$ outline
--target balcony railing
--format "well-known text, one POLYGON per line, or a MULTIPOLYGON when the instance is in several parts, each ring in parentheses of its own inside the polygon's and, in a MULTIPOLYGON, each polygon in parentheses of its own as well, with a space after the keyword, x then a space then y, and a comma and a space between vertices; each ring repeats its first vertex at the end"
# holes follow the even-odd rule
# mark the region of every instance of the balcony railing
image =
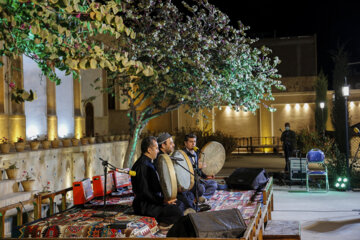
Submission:
POLYGON ((237 148, 235 152, 239 153, 244 151, 241 150, 245 149, 247 153, 253 153, 259 150, 265 153, 269 152, 278 153, 281 149, 281 144, 280 137, 243 137, 241 138, 237 138, 237 148))

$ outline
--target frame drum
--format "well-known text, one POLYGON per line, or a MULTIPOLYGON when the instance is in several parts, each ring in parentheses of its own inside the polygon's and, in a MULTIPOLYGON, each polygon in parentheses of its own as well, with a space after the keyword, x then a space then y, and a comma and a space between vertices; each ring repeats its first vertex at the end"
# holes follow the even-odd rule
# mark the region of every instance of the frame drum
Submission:
POLYGON ((174 152, 170 158, 173 160, 174 169, 175 169, 177 183, 177 187, 179 192, 183 192, 192 189, 192 188, 194 184, 194 172, 193 167, 189 158, 185 152, 181 150, 178 150, 174 152))
POLYGON ((224 164, 226 158, 226 154, 225 149, 221 143, 214 141, 212 141, 208 143, 201 149, 201 155, 200 162, 204 162, 206 166, 201 169, 203 173, 207 175, 207 176, 216 175, 222 168, 224 164))
POLYGON ((177 193, 177 185, 176 176, 173 164, 171 159, 169 155, 165 154, 160 154, 158 158, 157 165, 157 170, 159 174, 160 182, 162 190, 164 195, 165 201, 176 199, 177 193))

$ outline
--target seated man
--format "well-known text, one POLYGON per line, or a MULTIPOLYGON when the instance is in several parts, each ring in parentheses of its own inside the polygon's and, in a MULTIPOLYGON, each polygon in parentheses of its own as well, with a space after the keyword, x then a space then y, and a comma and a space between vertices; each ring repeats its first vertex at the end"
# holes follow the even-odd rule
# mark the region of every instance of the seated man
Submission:
MULTIPOLYGON (((157 140, 159 147, 159 151, 158 158, 160 154, 166 154, 170 155, 174 150, 175 145, 171 135, 169 133, 165 132, 166 133, 162 133, 158 136, 157 140)), ((184 205, 184 210, 183 208, 184 214, 193 212, 189 209, 195 209, 194 198, 194 194, 190 191, 187 191, 183 192, 178 192, 177 197, 177 199, 183 203, 184 205)), ((156 168, 157 164, 156 166, 157 158, 154 163, 156 168)))
MULTIPOLYGON (((203 178, 204 179, 208 178, 201 170, 202 166, 202 162, 197 160, 199 159, 197 152, 193 149, 196 147, 196 135, 192 134, 189 134, 185 136, 184 143, 185 147, 184 151, 189 157, 192 162, 194 170, 198 169, 197 173, 199 177, 203 178)), ((217 182, 213 180, 201 180, 203 181, 198 181, 197 186, 198 184, 197 192, 199 201, 204 203, 205 199, 210 199, 211 197, 215 192, 217 188, 217 182)), ((195 186, 192 190, 192 191, 196 196, 196 191, 195 186)), ((214 176, 210 176, 208 177, 212 177, 214 176)))
POLYGON ((142 156, 133 164, 132 170, 136 172, 136 176, 132 177, 131 178, 133 189, 134 194, 135 192, 135 198, 133 202, 133 208, 135 213, 141 215, 153 217, 160 223, 173 224, 183 215, 183 213, 178 205, 183 203, 175 200, 164 202, 164 198, 159 180, 159 176, 153 164, 153 160, 157 157, 158 151, 158 145, 155 137, 151 136, 142 140, 141 147, 142 156))

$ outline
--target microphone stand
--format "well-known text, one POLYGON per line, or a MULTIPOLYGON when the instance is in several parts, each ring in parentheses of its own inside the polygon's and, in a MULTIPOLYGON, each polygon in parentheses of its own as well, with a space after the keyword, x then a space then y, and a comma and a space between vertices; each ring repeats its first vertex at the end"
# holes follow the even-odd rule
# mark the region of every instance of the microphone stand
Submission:
POLYGON ((104 188, 103 205, 103 213, 101 214, 95 214, 92 216, 96 217, 105 218, 111 216, 115 215, 114 214, 108 213, 106 211, 106 202, 107 184, 107 175, 108 169, 107 171, 108 165, 113 166, 107 162, 109 161, 104 160, 101 158, 98 159, 101 161, 102 161, 102 163, 104 171, 104 183, 103 190, 104 188))

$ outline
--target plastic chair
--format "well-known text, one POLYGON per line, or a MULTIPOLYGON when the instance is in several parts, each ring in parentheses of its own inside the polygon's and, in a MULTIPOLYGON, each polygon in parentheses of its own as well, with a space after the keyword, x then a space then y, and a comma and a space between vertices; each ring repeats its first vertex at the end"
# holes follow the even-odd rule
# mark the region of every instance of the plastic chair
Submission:
POLYGON ((324 153, 321 150, 317 149, 313 149, 308 152, 306 156, 307 160, 306 167, 306 187, 308 192, 310 192, 309 183, 309 178, 312 176, 323 176, 325 177, 326 185, 326 192, 330 191, 329 190, 328 174, 327 169, 327 168, 324 161, 325 157, 324 153), (320 165, 323 169, 311 169, 310 166, 312 164, 316 164, 320 165))

